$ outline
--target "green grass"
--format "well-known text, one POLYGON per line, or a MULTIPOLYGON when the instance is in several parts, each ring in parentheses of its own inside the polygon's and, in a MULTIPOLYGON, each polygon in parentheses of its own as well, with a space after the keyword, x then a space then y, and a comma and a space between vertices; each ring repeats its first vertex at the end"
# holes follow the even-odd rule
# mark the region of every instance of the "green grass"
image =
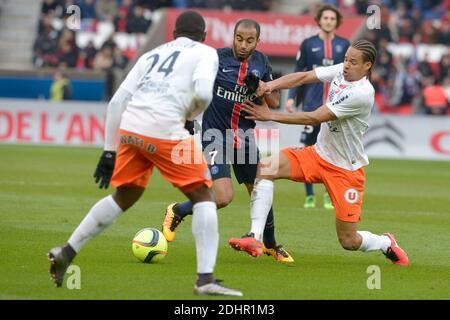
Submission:
MULTIPOLYGON (((283 265, 266 256, 255 259, 226 247, 227 239, 247 232, 250 225, 247 194, 243 187, 236 184, 234 203, 219 212, 220 240, 216 276, 225 280, 226 285, 244 291, 244 299, 450 299, 450 162, 372 160, 366 171, 367 181, 360 229, 376 233, 393 232, 410 257, 411 265, 406 268, 393 265, 379 252, 368 253, 344 251, 336 239, 334 213, 323 209, 303 210, 304 193, 302 184, 286 181, 277 181, 274 204, 277 238, 293 256, 296 261, 294 266, 283 265), (365 284, 368 278, 367 267, 377 265, 381 270, 381 290, 369 290, 365 284)), ((137 230, 149 226, 160 228, 165 207, 171 202, 183 200, 183 196, 160 176, 156 170, 143 198, 102 235, 86 245, 73 263, 81 267, 81 290, 55 288, 49 279, 46 251, 54 246, 65 243, 71 233, 94 203, 111 192, 98 189, 93 182, 92 175, 100 153, 99 149, 0 145, 0 299, 216 299, 211 297, 201 298, 192 295, 196 269, 194 240, 191 231, 191 217, 180 225, 176 241, 169 246, 169 254, 161 264, 148 265, 139 262, 131 254, 131 239, 137 230)), ((321 196, 324 187, 316 186, 317 195, 321 196)))

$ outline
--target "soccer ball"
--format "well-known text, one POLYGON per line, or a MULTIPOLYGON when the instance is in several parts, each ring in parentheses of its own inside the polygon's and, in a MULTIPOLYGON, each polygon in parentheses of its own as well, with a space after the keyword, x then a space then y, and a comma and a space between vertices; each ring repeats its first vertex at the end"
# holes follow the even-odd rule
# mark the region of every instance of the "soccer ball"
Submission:
POLYGON ((159 262, 166 256, 168 247, 167 242, 161 231, 153 228, 144 228, 136 233, 133 239, 132 244, 132 250, 135 257, 142 262, 146 263, 150 263, 159 262))

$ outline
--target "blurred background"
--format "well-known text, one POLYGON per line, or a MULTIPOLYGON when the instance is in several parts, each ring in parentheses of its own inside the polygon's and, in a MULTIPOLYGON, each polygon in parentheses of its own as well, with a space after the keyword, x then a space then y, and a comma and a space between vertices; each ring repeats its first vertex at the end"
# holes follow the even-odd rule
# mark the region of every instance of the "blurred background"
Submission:
MULTIPOLYGON (((313 17, 319 5, 326 3, 334 5, 343 13, 343 23, 336 33, 352 41, 363 37, 377 44, 378 56, 372 78, 377 94, 373 111, 375 115, 371 131, 381 131, 367 141, 367 146, 375 156, 450 159, 450 0, 439 1, 435 0, 339 0, 317 1, 291 0, 38 0, 0 0, 0 143, 38 143, 102 145, 104 107, 139 55, 171 39, 175 18, 184 8, 197 8, 206 19, 208 32, 207 44, 217 48, 231 46, 235 21, 245 17, 253 18, 261 24, 261 42, 257 49, 268 55, 276 77, 292 72, 299 47, 303 40, 319 32, 313 17), (375 28, 371 27, 374 17, 380 22, 375 28), (376 5, 375 13, 367 8, 376 5)), ((281 135, 283 144, 298 144, 299 129, 292 129, 281 135)), ((287 96, 287 91, 282 93, 281 112, 287 96)))

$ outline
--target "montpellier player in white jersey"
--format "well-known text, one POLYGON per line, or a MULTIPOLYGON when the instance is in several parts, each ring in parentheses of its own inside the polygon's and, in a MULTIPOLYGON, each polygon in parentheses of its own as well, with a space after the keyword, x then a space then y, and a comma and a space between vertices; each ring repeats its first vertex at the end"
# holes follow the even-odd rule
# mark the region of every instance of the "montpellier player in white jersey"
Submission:
POLYGON ((265 220, 273 199, 274 179, 286 179, 310 183, 323 183, 326 187, 336 211, 336 228, 338 239, 343 248, 349 250, 371 251, 380 250, 395 264, 405 266, 410 263, 406 254, 398 245, 392 234, 375 235, 367 231, 358 231, 364 189, 365 175, 363 167, 369 163, 364 150, 362 138, 368 127, 369 118, 374 102, 374 89, 369 80, 371 69, 376 59, 376 49, 370 41, 360 40, 352 44, 346 52, 344 63, 328 67, 319 67, 311 71, 293 73, 267 83, 261 82, 258 91, 261 95, 276 89, 286 89, 309 83, 324 81, 331 82, 327 102, 313 112, 287 113, 275 113, 270 111, 267 106, 260 107, 248 101, 243 109, 249 114, 248 118, 263 121, 273 121, 290 124, 316 125, 322 123, 317 143, 307 148, 296 147, 283 149, 277 156, 263 159, 260 163, 251 202, 251 213, 252 223, 250 233, 241 238, 231 238, 228 243, 237 250, 243 250, 253 256, 262 255, 261 237, 264 227, 265 220))
POLYGON ((144 192, 155 165, 165 179, 181 190, 194 204, 192 226, 197 255, 197 280, 194 287, 194 293, 201 295, 217 295, 242 296, 241 292, 227 288, 218 283, 213 276, 216 260, 219 240, 216 204, 210 188, 212 183, 208 167, 200 149, 184 127, 186 120, 194 117, 205 110, 212 98, 213 85, 218 69, 218 57, 215 49, 200 43, 205 40, 205 23, 203 17, 193 11, 186 11, 177 18, 173 41, 164 44, 142 55, 120 86, 110 102, 107 111, 104 152, 101 157, 94 175, 101 188, 107 188, 110 183, 117 188, 113 194, 102 199, 95 204, 71 236, 65 246, 52 249, 48 255, 50 262, 50 273, 57 286, 61 286, 66 271, 75 256, 87 242, 99 234, 137 201, 144 192), (118 152, 116 161, 116 151, 118 142, 118 152))

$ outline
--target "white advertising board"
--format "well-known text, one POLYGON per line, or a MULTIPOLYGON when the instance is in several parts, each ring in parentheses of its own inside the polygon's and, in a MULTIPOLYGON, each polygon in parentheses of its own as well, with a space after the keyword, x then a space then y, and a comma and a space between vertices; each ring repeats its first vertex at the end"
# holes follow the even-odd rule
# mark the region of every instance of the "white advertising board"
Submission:
MULTIPOLYGON (((107 103, 85 103, 75 102, 53 103, 48 101, 0 99, 0 143, 21 144, 41 144, 102 146, 104 139, 104 122, 107 103)), ((403 116, 374 114, 371 119, 370 128, 364 139, 365 146, 369 157, 378 158, 421 159, 450 160, 450 117, 428 116, 403 116)), ((299 139, 303 126, 269 123, 258 123, 258 128, 263 130, 257 131, 258 142, 262 153, 277 151, 283 147, 300 145, 299 139)), ((200 139, 199 132, 195 138, 200 139)))

